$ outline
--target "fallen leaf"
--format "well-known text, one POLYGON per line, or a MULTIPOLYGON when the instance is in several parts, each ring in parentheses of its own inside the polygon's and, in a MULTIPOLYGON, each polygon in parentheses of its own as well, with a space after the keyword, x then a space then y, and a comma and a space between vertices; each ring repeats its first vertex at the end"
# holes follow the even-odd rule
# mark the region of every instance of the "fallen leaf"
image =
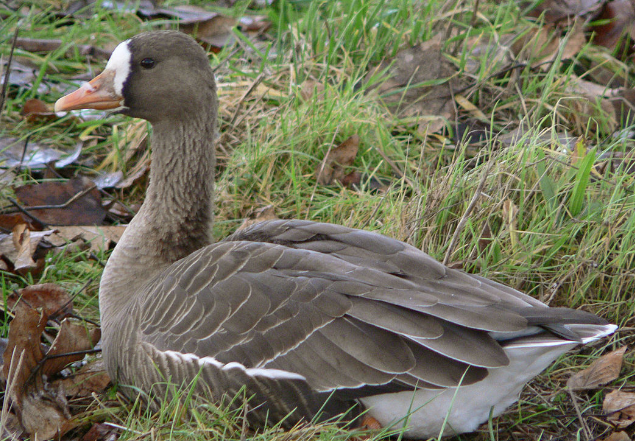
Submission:
POLYGON ((36 99, 30 99, 25 102, 23 107, 21 113, 28 121, 45 120, 52 120, 57 118, 56 113, 51 110, 48 107, 42 100, 36 99))
POLYGON ((18 224, 12 231, 13 244, 17 253, 13 262, 15 272, 23 275, 29 272, 33 272, 43 265, 43 261, 38 264, 34 258, 38 245, 41 239, 35 239, 31 240, 31 233, 25 224, 18 224))
POLYGON ((80 156, 82 144, 78 143, 73 150, 63 151, 47 147, 41 144, 9 137, 10 138, 0 138, 0 164, 5 167, 27 167, 33 169, 39 169, 46 168, 48 164, 53 163, 56 168, 61 168, 75 161, 80 156))
POLYGON ((631 439, 626 432, 622 431, 617 431, 619 432, 614 432, 606 438, 605 437, 603 441, 631 441, 631 439))
POLYGON ((546 23, 554 24, 569 19, 580 17, 586 20, 594 19, 600 12, 606 1, 604 0, 546 0, 539 3, 530 11, 529 16, 537 18, 543 16, 546 23))
MULTIPOLYGON (((9 381, 14 381, 16 386, 11 395, 13 400, 21 401, 23 389, 31 375, 31 370, 37 366, 39 362, 44 356, 40 342, 40 337, 45 328, 48 317, 43 313, 32 308, 24 303, 20 303, 15 311, 15 316, 10 325, 7 347, 3 355, 3 378, 9 381), (21 363, 17 363, 21 357, 21 363)), ((40 376, 34 375, 31 381, 36 381, 40 376)))
POLYGON ((74 397, 85 397, 90 396, 94 393, 102 393, 110 382, 110 377, 106 372, 102 359, 95 359, 83 366, 77 371, 66 377, 56 380, 52 384, 53 389, 57 389, 61 386, 67 396, 74 397))
POLYGON ((465 46, 469 48, 466 60, 465 70, 470 73, 475 73, 480 71, 480 75, 490 75, 495 72, 501 70, 504 66, 508 66, 513 60, 514 56, 511 50, 510 45, 515 38, 513 34, 505 34, 492 38, 490 34, 485 33, 468 39, 465 46))
POLYGON ((11 440, 11 441, 23 439, 24 434, 24 430, 17 416, 11 413, 6 413, 3 417, 0 434, 3 440, 11 440))
MULTIPOLYGON (((37 78, 38 70, 34 67, 32 67, 22 64, 13 58, 10 68, 11 70, 8 78, 9 80, 9 85, 23 88, 30 89, 37 78)), ((0 78, 0 84, 4 84, 6 80, 6 75, 7 71, 6 68, 8 56, 0 60, 0 64, 2 75, 0 78)), ((44 94, 47 92, 47 88, 45 84, 41 83, 38 87, 37 92, 39 94, 44 94)))
POLYGON ((42 309, 45 315, 51 320, 59 320, 72 314, 72 301, 68 292, 58 285, 51 283, 45 283, 47 284, 31 285, 12 293, 7 296, 7 304, 10 308, 14 308, 19 301, 24 301, 31 307, 35 309, 42 309))
POLYGON ((268 205, 254 211, 249 217, 244 220, 237 230, 238 231, 242 230, 252 225, 263 221, 270 220, 278 219, 275 212, 275 207, 272 205, 268 205))
POLYGON ((455 115, 450 84, 454 86, 456 69, 453 64, 446 59, 442 52, 441 33, 438 37, 415 46, 399 51, 393 60, 387 60, 381 63, 369 72, 365 81, 370 84, 369 91, 373 90, 386 105, 390 111, 402 117, 417 117, 419 122, 418 131, 423 134, 437 131, 445 127, 445 121, 453 119, 455 115))
POLYGON ((478 240, 478 248, 481 253, 484 253, 486 250, 488 245, 490 245, 493 239, 492 233, 489 221, 486 221, 482 229, 481 234, 478 240))
POLYGON ((6 338, 0 338, 0 357, 1 359, 4 355, 4 353, 8 344, 8 339, 6 338))
POLYGON ((318 183, 322 185, 330 185, 337 181, 341 182, 346 175, 345 168, 351 166, 355 159, 359 148, 359 136, 355 134, 343 142, 335 148, 330 150, 316 170, 316 178, 318 183))
POLYGON ((567 387, 571 390, 582 390, 595 389, 602 385, 606 384, 618 378, 622 366, 623 356, 627 349, 627 345, 603 356, 596 360, 587 368, 571 376, 567 382, 567 387))
POLYGON ((94 423, 90 430, 82 437, 81 441, 115 441, 118 437, 116 429, 109 425, 101 423, 94 423))
POLYGON ((539 67, 543 70, 547 70, 551 68, 551 61, 555 60, 557 55, 560 53, 563 60, 574 58, 586 43, 586 38, 584 32, 584 25, 582 21, 577 20, 566 35, 562 37, 560 28, 549 25, 533 28, 524 34, 513 43, 511 47, 513 52, 518 58, 530 60, 532 65, 539 67))
POLYGON ((199 6, 193 5, 177 5, 179 6, 152 8, 140 8, 138 12, 142 17, 149 18, 168 18, 177 20, 179 28, 182 32, 192 35, 197 39, 212 46, 215 52, 223 48, 231 38, 231 28, 237 24, 236 19, 214 12, 209 11, 199 6))
POLYGON ((598 45, 613 49, 617 46, 619 39, 626 33, 630 34, 631 38, 635 38, 635 6, 631 0, 614 0, 605 3, 602 13, 596 18, 603 23, 593 28, 595 35, 593 42, 598 45))
MULTIPOLYGON (((60 48, 63 43, 61 39, 44 39, 22 38, 18 38, 16 42, 16 47, 24 50, 28 52, 51 52, 60 48)), ((109 59, 113 51, 106 50, 90 45, 79 45, 75 44, 67 52, 67 56, 73 56, 77 53, 94 58, 105 60, 109 59)))
POLYGON ((16 195, 30 213, 46 224, 63 225, 72 225, 101 224, 106 216, 106 212, 102 206, 99 192, 88 178, 82 177, 75 177, 64 183, 56 182, 47 182, 22 186, 15 189, 16 195), (33 206, 60 206, 68 204, 62 208, 28 209, 33 206))
POLYGON ((603 411, 608 414, 607 420, 616 425, 619 429, 623 429, 635 422, 635 393, 623 392, 618 390, 614 390, 605 396, 603 404, 603 411))
POLYGON ((127 226, 56 226, 54 232, 46 240, 54 246, 60 247, 70 242, 81 240, 88 244, 93 252, 105 251, 110 249, 120 240, 121 236, 125 230, 127 226))
POLYGON ((59 372, 66 366, 71 363, 83 359, 86 354, 66 355, 72 353, 86 351, 94 348, 101 336, 101 331, 97 328, 88 328, 84 322, 71 321, 68 317, 62 321, 60 329, 54 341, 46 355, 47 357, 54 356, 56 358, 47 358, 42 368, 42 374, 50 376, 59 372))
POLYGON ((25 231, 22 226, 16 226, 18 235, 17 242, 17 247, 14 238, 14 234, 2 236, 0 236, 0 258, 4 261, 9 263, 13 266, 17 266, 26 270, 31 263, 30 262, 36 260, 34 270, 39 269, 38 262, 43 255, 40 258, 40 250, 39 246, 43 238, 53 233, 53 230, 43 231, 29 231, 29 240, 25 243, 25 231), (32 253, 30 259, 28 257, 28 252, 32 253), (26 267, 21 266, 26 263, 26 267), (19 254, 22 250, 22 255, 19 254))
POLYGON ((22 400, 20 415, 21 424, 32 437, 32 439, 50 439, 59 437, 73 428, 80 422, 70 420, 70 413, 66 407, 61 408, 57 400, 52 400, 49 394, 42 392, 33 392, 25 395, 22 400))
POLYGON ((611 89, 606 87, 577 77, 572 75, 564 87, 565 93, 574 95, 574 97, 569 96, 567 100, 568 112, 566 112, 568 117, 577 128, 579 133, 585 133, 589 126, 593 127, 600 121, 607 125, 607 131, 612 132, 617 128, 617 117, 616 108, 612 100, 620 96, 621 89, 611 89), (596 122, 596 124, 590 124, 590 122, 596 122))
POLYGON ((311 79, 307 79, 301 84, 301 88, 299 94, 304 101, 308 101, 315 97, 318 101, 322 101, 325 97, 324 92, 325 89, 322 83, 311 79))
POLYGON ((61 409, 55 399, 48 394, 45 390, 42 376, 36 370, 43 357, 42 347, 40 343, 40 337, 46 326, 47 316, 23 303, 19 303, 14 317, 9 328, 9 341, 3 357, 3 375, 7 382, 8 397, 16 410, 18 418, 22 426, 34 439, 49 439, 71 428, 67 417, 68 409, 61 409))
MULTIPOLYGON (((7 382, 7 386, 5 400, 10 400, 9 406, 15 413, 21 425, 29 434, 32 439, 48 439, 59 437, 81 422, 71 417, 66 398, 62 393, 62 387, 57 393, 48 386, 47 379, 62 367, 81 356, 67 356, 45 360, 41 342, 41 337, 49 317, 44 310, 37 311, 25 302, 18 302, 15 308, 15 316, 9 327, 9 335, 7 347, 3 355, 3 368, 2 373, 7 382)), ((87 331, 85 327, 65 320, 52 348, 48 351, 48 355, 64 354, 90 347, 99 337, 98 330, 87 331)))

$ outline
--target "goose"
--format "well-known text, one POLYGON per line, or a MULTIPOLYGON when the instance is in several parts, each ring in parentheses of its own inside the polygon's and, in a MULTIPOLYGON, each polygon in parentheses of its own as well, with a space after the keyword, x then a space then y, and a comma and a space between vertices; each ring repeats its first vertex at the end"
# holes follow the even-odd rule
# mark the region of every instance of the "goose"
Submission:
POLYGON ((405 438, 421 438, 470 432, 514 403, 524 385, 569 349, 611 335, 618 327, 586 311, 550 307, 519 291, 477 275, 451 269, 409 244, 373 232, 302 220, 276 220, 260 222, 215 243, 212 237, 215 155, 213 143, 216 134, 218 102, 215 79, 205 52, 191 37, 176 31, 153 31, 137 35, 117 45, 102 74, 57 101, 54 110, 105 109, 151 122, 152 163, 145 201, 123 235, 105 266, 99 288, 103 357, 107 371, 125 394, 135 399, 141 391, 151 406, 175 385, 187 385, 199 400, 219 400, 242 393, 247 400, 247 419, 254 427, 281 422, 284 427, 336 418, 352 426, 369 421, 384 426, 401 425, 405 438))

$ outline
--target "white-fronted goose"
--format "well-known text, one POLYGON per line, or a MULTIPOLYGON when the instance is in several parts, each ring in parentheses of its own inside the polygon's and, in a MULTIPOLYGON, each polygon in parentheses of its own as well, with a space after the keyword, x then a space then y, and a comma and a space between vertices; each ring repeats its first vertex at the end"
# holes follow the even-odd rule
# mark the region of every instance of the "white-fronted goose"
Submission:
POLYGON ((406 437, 438 436, 447 415, 446 435, 472 431, 489 417, 491 408, 495 417, 516 400, 523 385, 570 348, 611 334, 617 327, 587 312, 550 307, 520 292, 484 278, 447 268, 413 246, 380 235, 336 225, 294 220, 278 220, 259 223, 215 244, 210 234, 213 220, 214 140, 218 105, 215 80, 205 53, 190 37, 175 31, 143 33, 118 45, 102 74, 56 103, 56 110, 111 109, 152 123, 152 166, 146 200, 110 257, 101 279, 100 302, 104 358, 109 374, 132 396, 140 390, 162 392, 167 378, 176 384, 190 383, 200 373, 194 392, 212 398, 235 394, 244 386, 251 397, 249 417, 253 424, 285 420, 285 426, 344 413, 351 419, 364 409, 384 426, 403 419, 411 412, 406 437))

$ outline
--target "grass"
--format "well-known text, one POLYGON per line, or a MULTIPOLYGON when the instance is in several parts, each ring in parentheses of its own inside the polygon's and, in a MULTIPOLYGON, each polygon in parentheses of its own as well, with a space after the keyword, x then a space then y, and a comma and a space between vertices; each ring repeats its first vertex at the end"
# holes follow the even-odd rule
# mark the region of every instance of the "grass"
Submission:
MULTIPOLYGON (((635 275, 635 200, 630 162, 610 159, 631 154, 632 140, 612 135, 618 125, 599 101, 589 103, 567 89, 574 75, 584 75, 601 60, 602 68, 632 85, 632 62, 622 62, 607 50, 588 44, 573 59, 562 61, 562 50, 546 68, 533 67, 531 58, 511 69, 494 43, 512 34, 517 40, 542 26, 529 21, 516 2, 369 0, 311 1, 280 0, 256 13, 268 15, 273 27, 256 39, 235 30, 235 41, 209 57, 216 70, 222 107, 215 234, 220 239, 236 229, 252 211, 272 203, 278 217, 308 219, 373 230, 403 240, 458 268, 479 273, 526 292, 554 306, 583 307, 624 328, 610 343, 614 348, 633 343, 635 275), (448 135, 421 133, 416 119, 392 114, 369 88, 381 78, 367 79, 368 70, 406 46, 418 44, 441 34, 445 56, 456 66, 463 94, 486 118, 480 120, 460 111, 457 122, 476 122, 495 135, 481 145, 457 142, 450 135, 457 126, 450 120, 448 135), (315 171, 327 151, 355 133, 360 136, 360 150, 353 167, 367 178, 358 188, 317 185, 315 171), (324 87, 323 97, 300 98, 302 83, 310 78, 324 87), (259 77, 273 92, 243 97, 249 86, 259 77), (364 184, 372 177, 389 183, 387 191, 377 191, 364 184), (471 49, 480 41, 489 45, 477 58, 471 49), (565 131, 576 141, 569 148, 559 140, 565 131), (480 186, 480 196, 470 203, 480 186)), ((63 92, 58 89, 38 93, 38 86, 67 85, 69 76, 99 71, 105 61, 88 59, 73 48, 76 43, 112 48, 116 43, 144 30, 177 25, 171 20, 143 21, 129 13, 109 11, 99 5, 81 21, 54 15, 65 2, 25 1, 18 13, 1 5, 4 20, 0 27, 0 56, 7 58, 13 29, 19 24, 22 37, 62 39, 62 46, 53 52, 36 54, 16 49, 16 60, 33 67, 37 75, 31 87, 11 88, 1 118, 0 135, 70 149, 81 135, 86 147, 80 161, 64 175, 132 169, 138 156, 129 152, 130 140, 147 126, 122 117, 83 122, 69 118, 47 122, 27 122, 18 115, 26 99, 37 97, 52 104, 63 92)), ((572 439, 580 436, 580 423, 563 388, 567 377, 599 356, 607 342, 571 352, 530 385, 517 405, 476 434, 463 436, 459 439, 572 439)), ((245 439, 239 416, 219 408, 188 422, 174 418, 182 404, 169 402, 159 415, 146 412, 111 393, 86 407, 86 422, 108 420, 127 428, 122 438, 245 439)), ((76 293, 87 284, 75 301, 75 309, 90 318, 98 318, 97 293, 101 266, 85 253, 48 258, 45 271, 36 277, 1 273, 3 294, 28 284, 54 282, 76 293)), ((254 435, 254 439, 350 439, 350 435, 335 426, 300 428, 287 434, 275 429, 254 435)), ((143 200, 144 179, 109 195, 131 207, 143 200)), ((585 416, 601 413, 602 391, 581 395, 585 416)), ((10 184, 1 186, 2 196, 11 196, 11 186, 44 178, 39 172, 21 171, 10 184)), ((625 373, 613 385, 633 388, 633 357, 627 355, 625 373)), ((254 13, 245 1, 219 11, 235 17, 254 13)), ((588 418, 594 435, 600 438, 612 430, 601 418, 588 418)), ((527 44, 526 53, 535 53, 535 41, 527 44)))

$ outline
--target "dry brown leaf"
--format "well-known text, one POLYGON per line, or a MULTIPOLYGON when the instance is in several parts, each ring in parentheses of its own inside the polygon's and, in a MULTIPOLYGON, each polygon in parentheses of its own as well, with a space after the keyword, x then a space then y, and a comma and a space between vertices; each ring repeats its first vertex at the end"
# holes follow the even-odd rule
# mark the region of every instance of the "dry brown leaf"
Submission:
MULTIPOLYGON (((44 39, 22 38, 18 38, 16 42, 16 47, 20 48, 28 52, 51 52, 57 50, 65 43, 60 39, 44 39)), ((78 53, 81 55, 86 55, 104 60, 109 59, 112 52, 111 50, 106 50, 90 45, 80 45, 74 44, 67 52, 67 56, 72 57, 78 53)))
POLYGON ((481 234, 478 240, 478 246, 480 253, 484 253, 487 247, 492 241, 493 237, 489 221, 486 221, 481 232, 481 234))
POLYGON ((37 229, 37 226, 35 222, 22 213, 10 213, 6 214, 0 215, 0 227, 6 230, 13 230, 17 225, 21 224, 25 224, 30 229, 37 229))
POLYGON ((214 12, 208 11, 200 6, 192 5, 180 5, 178 6, 157 8, 152 11, 145 9, 141 12, 147 16, 151 15, 154 18, 161 17, 178 18, 179 29, 185 33, 190 34, 199 40, 211 45, 213 49, 219 50, 226 45, 232 36, 231 32, 231 28, 237 24, 236 19, 214 12))
POLYGON ((61 247, 68 243, 73 243, 79 240, 83 241, 88 244, 93 252, 97 252, 111 249, 120 239, 127 226, 55 226, 54 233, 46 239, 48 242, 57 247, 61 247))
POLYGON ((243 222, 237 230, 238 231, 242 230, 252 225, 263 221, 272 220, 278 219, 278 218, 275 212, 275 207, 272 205, 267 205, 267 206, 260 208, 247 218, 243 222))
MULTIPOLYGON (((32 439, 49 439, 60 436, 78 424, 77 419, 72 421, 65 396, 46 387, 45 375, 53 374, 61 364, 71 361, 70 357, 55 358, 47 361, 41 366, 44 356, 40 339, 48 319, 47 314, 31 307, 25 302, 19 302, 15 309, 15 317, 9 326, 9 341, 3 357, 3 375, 7 380, 8 397, 22 427, 28 432, 32 439)), ((48 351, 52 356, 57 352, 70 352, 82 348, 81 333, 64 331, 69 325, 63 326, 58 337, 56 347, 48 351)), ((90 335, 94 339, 98 339, 99 335, 90 335)), ((81 331, 86 333, 85 327, 81 326, 81 331)))
MULTIPOLYGON (((12 395, 12 399, 19 402, 22 397, 23 392, 23 388, 31 374, 31 370, 35 368, 44 355, 40 343, 40 337, 45 328, 48 317, 44 314, 30 307, 24 303, 19 303, 15 311, 15 316, 10 325, 9 330, 9 339, 6 350, 3 355, 3 378, 8 380, 15 381, 16 386, 12 395), (9 377, 13 356, 17 357, 13 361, 17 370, 9 377), (18 370, 17 367, 18 361, 22 356, 22 362, 18 370)), ((35 381, 40 377, 36 375, 33 379, 35 381)))
POLYGON ((611 49, 615 48, 620 38, 625 33, 629 33, 632 38, 635 38, 635 6, 631 0, 614 0, 606 3, 598 19, 602 24, 593 28, 595 34, 594 43, 611 49))
POLYGON ((586 43, 586 38, 584 32, 584 23, 578 19, 565 37, 561 36, 561 30, 554 26, 548 25, 541 27, 533 28, 514 42, 511 47, 514 54, 519 58, 531 60, 533 66, 537 66, 546 71, 552 67, 549 62, 554 60, 560 51, 562 51, 561 59, 569 59, 575 57, 586 43))
POLYGON ((6 413, 3 417, 3 423, 0 430, 0 437, 4 440, 21 440, 25 435, 24 430, 17 416, 11 413, 6 413))
POLYGON ((36 238, 31 242, 30 231, 25 224, 19 224, 13 229, 12 234, 14 247, 17 251, 17 256, 13 262, 15 272, 21 274, 25 274, 33 271, 37 269, 38 265, 33 258, 39 242, 36 238))
POLYGON ((45 102, 39 99, 30 99, 25 102, 21 113, 28 121, 45 120, 52 120, 57 118, 56 113, 49 109, 45 102))
POLYGON ((618 390, 614 390, 605 396, 603 404, 603 411, 608 414, 607 420, 616 425, 617 428, 623 429, 635 422, 635 393, 623 392, 618 390))
POLYGON ((490 75, 508 65, 513 61, 513 55, 510 46, 510 42, 514 40, 515 36, 510 34, 501 35, 494 39, 489 35, 485 33, 468 39, 466 45, 469 49, 468 56, 466 60, 465 70, 470 73, 475 73, 479 71, 481 75, 490 75), (486 63, 482 58, 486 56, 486 63))
POLYGON ((116 429, 109 425, 104 424, 100 423, 94 423, 90 430, 82 437, 81 441, 113 441, 118 439, 116 429))
POLYGON ((57 380, 52 383, 52 388, 57 390, 61 386, 68 397, 85 397, 90 396, 94 393, 102 393, 110 382, 110 376, 106 373, 102 359, 95 359, 85 365, 76 372, 66 377, 57 380))
POLYGON ((299 93, 301 98, 305 101, 311 100, 314 96, 319 101, 325 100, 324 89, 325 91, 324 85, 320 82, 316 81, 312 79, 307 79, 302 83, 300 92, 299 93))
POLYGON ((28 241, 25 240, 26 236, 26 229, 18 225, 13 230, 17 229, 17 236, 13 234, 0 237, 0 258, 6 263, 13 265, 14 269, 22 273, 33 272, 40 270, 44 260, 39 256, 38 246, 43 238, 53 233, 53 230, 43 231, 29 231, 28 236, 28 241), (28 252, 31 252, 31 259, 27 258, 28 252), (35 259, 35 267, 30 266, 35 259))
POLYGON ((58 320, 63 318, 72 313, 72 305, 71 298, 67 291, 55 284, 51 283, 45 284, 31 285, 10 294, 7 298, 7 304, 10 308, 14 308, 19 301, 25 301, 30 307, 43 310, 44 314, 52 320, 58 320))
POLYGON ((628 89, 622 89, 611 98, 610 102, 613 106, 616 121, 620 123, 622 127, 628 127, 632 125, 635 120, 635 89, 630 88, 628 89))
POLYGON ((337 181, 341 182, 346 174, 345 169, 353 164, 359 149, 359 136, 355 134, 343 142, 335 148, 330 150, 316 170, 316 178, 318 183, 322 185, 330 185, 337 181))
POLYGON ((604 0, 546 0, 537 4, 535 8, 530 11, 529 16, 537 18, 544 15, 545 22, 551 24, 556 23, 577 17, 581 17, 589 20, 594 18, 600 13, 602 6, 607 2, 604 0))
POLYGON ((371 88, 387 106, 390 111, 404 117, 418 117, 420 122, 419 131, 423 133, 440 131, 445 125, 445 121, 453 119, 455 115, 450 85, 454 85, 456 69, 454 65, 445 58, 442 52, 441 32, 437 37, 416 46, 399 51, 394 59, 382 62, 367 75, 366 82, 379 80, 378 75, 387 75, 386 80, 371 88))
POLYGON ((616 108, 612 100, 619 99, 621 93, 621 89, 610 89, 592 82, 584 80, 572 75, 564 89, 567 94, 578 95, 577 99, 573 97, 569 97, 566 101, 570 111, 567 116, 576 126, 580 133, 584 133, 589 125, 589 120, 599 121, 603 121, 608 125, 607 130, 612 131, 617 128, 617 117, 616 108))
POLYGON ((622 431, 617 431, 619 432, 614 432, 606 438, 605 437, 603 441, 631 441, 631 439, 626 432, 622 431))
POLYGON ((61 356, 60 355, 90 350, 94 348, 101 336, 101 331, 97 328, 90 329, 83 323, 71 321, 67 318, 62 321, 60 330, 47 354, 47 357, 56 356, 45 361, 42 371, 44 375, 50 376, 59 372, 67 365, 73 362, 78 361, 84 358, 85 354, 81 354, 61 356))
POLYGON ((11 402, 15 409, 20 423, 29 434, 37 439, 49 439, 72 428, 67 418, 68 410, 60 407, 59 403, 45 391, 43 378, 36 369, 43 356, 40 340, 41 335, 45 328, 47 316, 22 302, 17 307, 15 318, 10 324, 8 345, 3 357, 3 375, 7 380, 8 388, 11 402))
POLYGON ((600 386, 608 383, 618 378, 621 368, 624 354, 627 349, 627 345, 603 356, 596 360, 587 368, 571 376, 567 382, 567 387, 571 390, 581 390, 594 389, 600 386))
POLYGON ((45 182, 40 184, 26 185, 15 189, 16 195, 28 211, 28 206, 55 206, 67 204, 64 208, 42 209, 29 210, 29 212, 45 223, 51 225, 81 225, 102 224, 107 212, 102 207, 100 194, 91 181, 84 177, 75 177, 64 183, 54 182, 45 182), (77 198, 69 203, 72 198, 77 198))

